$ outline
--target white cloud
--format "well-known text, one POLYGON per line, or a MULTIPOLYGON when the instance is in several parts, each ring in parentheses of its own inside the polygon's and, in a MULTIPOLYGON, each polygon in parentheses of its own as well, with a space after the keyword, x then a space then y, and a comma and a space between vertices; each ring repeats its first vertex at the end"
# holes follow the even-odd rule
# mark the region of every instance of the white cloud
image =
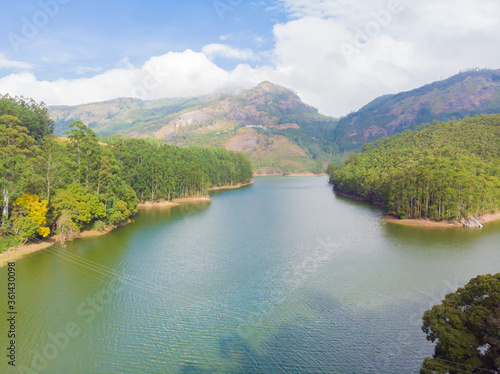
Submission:
POLYGON ((233 40, 235 39, 235 36, 232 34, 228 34, 224 35, 222 35, 218 38, 222 41, 233 40))
POLYGON ((441 78, 445 78, 469 67, 484 67, 499 68, 500 51, 492 46, 500 44, 500 2, 493 0, 476 1, 470 0, 421 0, 417 1, 401 0, 397 12, 393 11, 394 0, 283 0, 282 4, 295 20, 275 26, 274 73, 269 79, 295 89, 305 101, 319 107, 320 111, 334 115, 343 115, 362 106, 379 95, 412 89, 441 78))
POLYGON ((284 9, 294 18, 300 19, 306 17, 328 18, 333 17, 339 20, 344 24, 354 22, 361 17, 366 12, 372 10, 380 9, 388 1, 380 0, 358 0, 354 1, 350 0, 281 0, 280 2, 284 9))
POLYGON ((30 64, 25 62, 10 60, 9 60, 1 53, 0 54, 0 69, 31 69, 34 67, 30 64))
POLYGON ((218 57, 221 57, 229 59, 242 60, 244 61, 249 60, 255 60, 255 55, 251 49, 240 49, 234 48, 224 44, 213 43, 203 47, 202 51, 208 58, 212 60, 218 57))
POLYGON ((102 71, 103 69, 99 67, 78 66, 77 66, 73 70, 76 74, 80 75, 84 75, 88 73, 97 73, 102 71))
MULTIPOLYGON (((222 69, 210 60, 221 57, 247 61, 255 60, 257 56, 250 50, 237 49, 224 44, 208 44, 199 54, 190 50, 153 57, 141 67, 133 67, 126 58, 121 61, 118 68, 87 78, 70 80, 40 81, 31 73, 11 74, 0 79, 0 92, 28 96, 54 104, 76 104, 122 97, 137 97, 148 99, 165 97, 194 96, 249 87, 263 80, 268 80, 294 89, 308 103, 317 107, 325 114, 340 116, 359 108, 380 95, 412 89, 441 78, 445 78, 469 67, 482 67, 499 68, 500 50, 494 47, 500 44, 500 2, 496 0, 418 0, 400 0, 397 12, 392 5, 396 0, 282 0, 281 5, 292 19, 274 26, 274 47, 267 53, 259 52, 260 61, 269 55, 269 64, 255 68, 243 63, 230 72, 222 69)), ((221 41, 235 40, 235 35, 220 36, 221 41)))
POLYGON ((128 57, 124 57, 118 62, 117 67, 127 69, 133 69, 135 68, 133 64, 130 61, 128 57))
POLYGON ((253 40, 253 41, 256 45, 261 46, 265 44, 266 43, 266 39, 264 37, 260 36, 255 36, 253 40))
MULTIPOLYGON (((171 52, 161 56, 153 57, 140 68, 134 68, 130 66, 110 70, 90 78, 69 79, 61 79, 54 81, 39 81, 33 73, 25 73, 11 74, 0 78, 0 92, 15 95, 22 95, 32 97, 36 100, 45 102, 51 105, 72 105, 113 99, 119 97, 134 97, 147 100, 168 97, 189 97, 198 96, 220 91, 228 91, 238 88, 250 88, 255 82, 243 76, 234 79, 232 74, 221 69, 209 60, 204 54, 187 50, 182 53, 175 53, 171 52)), ((122 60, 123 65, 129 64, 127 60, 122 60)))

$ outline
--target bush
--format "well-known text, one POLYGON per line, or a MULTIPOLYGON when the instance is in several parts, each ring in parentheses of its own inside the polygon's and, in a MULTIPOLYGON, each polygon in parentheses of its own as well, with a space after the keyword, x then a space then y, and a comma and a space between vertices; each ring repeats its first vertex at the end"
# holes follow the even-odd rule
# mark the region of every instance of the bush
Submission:
POLYGON ((93 230, 102 231, 105 229, 106 229, 107 225, 102 221, 96 221, 93 226, 93 230))
POLYGON ((2 236, 4 235, 0 236, 0 253, 4 252, 10 248, 19 246, 20 244, 19 240, 16 238, 12 236, 2 236))

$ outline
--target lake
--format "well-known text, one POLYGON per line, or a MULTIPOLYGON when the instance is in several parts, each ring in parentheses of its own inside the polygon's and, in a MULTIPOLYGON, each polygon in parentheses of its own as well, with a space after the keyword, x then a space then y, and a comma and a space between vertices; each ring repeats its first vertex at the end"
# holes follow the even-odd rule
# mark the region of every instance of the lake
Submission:
MULTIPOLYGON (((325 177, 256 177, 254 185, 240 189, 213 193, 211 202, 188 204, 173 208, 140 211, 133 223, 104 236, 69 242, 65 248, 57 245, 17 261, 17 365, 29 366, 41 373, 393 373, 417 373, 424 357, 432 355, 433 347, 421 330, 422 313, 477 275, 500 272, 500 223, 489 224, 482 229, 435 229, 401 226, 379 220, 384 211, 379 208, 335 196, 325 177)), ((2 331, 6 331, 7 289, 0 291, 2 310, 2 331)), ((1 372, 18 372, 7 368, 5 357, 0 364, 1 372)), ((6 284, 7 268, 1 268, 2 284, 6 284)), ((2 349, 7 346, 6 334, 2 333, 2 349)))

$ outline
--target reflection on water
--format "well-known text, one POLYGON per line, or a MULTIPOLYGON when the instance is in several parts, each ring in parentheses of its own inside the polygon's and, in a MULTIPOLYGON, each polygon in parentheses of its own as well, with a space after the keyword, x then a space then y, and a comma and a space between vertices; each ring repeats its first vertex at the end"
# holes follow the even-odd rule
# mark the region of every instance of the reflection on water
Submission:
MULTIPOLYGON (((424 357, 431 354, 433 348, 420 329, 422 313, 475 275, 500 272, 499 224, 488 225, 482 230, 441 230, 399 226, 381 221, 382 209, 335 196, 324 178, 296 178, 260 177, 254 185, 242 189, 213 193, 211 202, 183 205, 169 209, 154 209, 140 212, 134 223, 104 236, 70 242, 65 249, 57 246, 18 261, 18 360, 25 366, 38 365, 36 372, 47 373, 308 373, 386 373, 417 372, 424 357), (64 332, 68 324, 77 325, 78 333, 46 357, 54 338, 64 332)), ((6 306, 6 293, 0 291, 0 303, 6 306)), ((15 372, 1 365, 2 372, 15 372)), ((6 277, 5 268, 0 270, 0 277, 6 277)))

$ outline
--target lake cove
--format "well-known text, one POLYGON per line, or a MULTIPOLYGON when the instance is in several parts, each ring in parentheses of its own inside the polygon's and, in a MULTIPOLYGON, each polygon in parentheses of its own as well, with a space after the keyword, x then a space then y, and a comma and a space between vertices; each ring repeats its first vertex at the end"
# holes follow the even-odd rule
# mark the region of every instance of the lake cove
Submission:
MULTIPOLYGON (((142 209, 132 223, 103 236, 70 241, 65 249, 56 245, 16 261, 17 326, 16 363, 41 373, 233 373, 315 372, 336 373, 418 373, 424 357, 432 355, 433 348, 421 330, 422 313, 477 275, 500 272, 500 222, 490 223, 480 230, 455 228, 436 230, 398 225, 382 221, 383 209, 334 195, 326 177, 256 177, 253 185, 235 190, 211 192, 211 201, 176 206, 169 209, 142 209)), ((0 364, 1 373, 15 373, 4 358, 0 364)), ((7 306, 7 292, 6 288, 0 294, 0 303, 7 306)), ((6 279, 8 270, 0 268, 0 279, 6 279)), ((7 331, 7 318, 2 318, 1 329, 7 331)))

